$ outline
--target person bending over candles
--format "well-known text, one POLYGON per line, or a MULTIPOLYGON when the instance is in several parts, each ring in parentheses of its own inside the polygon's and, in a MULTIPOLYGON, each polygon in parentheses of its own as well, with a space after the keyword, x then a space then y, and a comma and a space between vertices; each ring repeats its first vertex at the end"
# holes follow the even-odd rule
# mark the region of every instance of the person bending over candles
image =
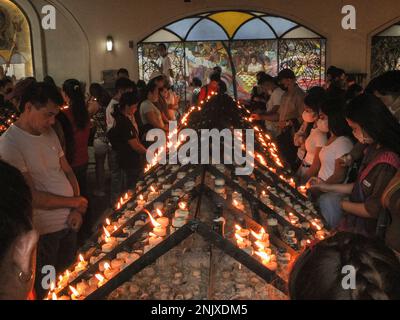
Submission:
POLYGON ((305 250, 298 258, 294 264, 289 279, 289 293, 291 300, 400 300, 400 264, 395 254, 380 241, 368 238, 356 234, 341 232, 305 250), (353 288, 345 288, 342 283, 353 284, 353 288))
POLYGON ((328 193, 320 198, 320 209, 330 227, 334 228, 338 227, 342 230, 360 233, 370 236, 376 235, 378 225, 380 226, 382 221, 378 224, 378 218, 385 220, 385 212, 382 207, 381 198, 385 189, 400 167, 400 147, 399 143, 400 135, 400 126, 396 119, 379 99, 372 95, 364 94, 354 99, 348 106, 346 112, 346 119, 352 129, 354 135, 360 143, 369 145, 366 149, 357 180, 353 184, 329 185, 325 183, 320 183, 310 187, 328 193))
POLYGON ((0 205, 0 300, 25 300, 33 298, 31 294, 33 288, 36 263, 36 248, 39 237, 38 233, 33 229, 32 218, 32 197, 30 189, 22 174, 15 168, 0 160, 0 188, 1 192, 0 205))
POLYGON ((122 192, 125 190, 130 189, 134 190, 140 173, 143 169, 141 163, 141 157, 146 154, 146 148, 140 143, 138 126, 132 123, 133 116, 136 111, 139 100, 137 93, 125 93, 121 98, 119 103, 115 108, 113 115, 116 121, 116 126, 109 131, 108 136, 114 150, 117 152, 118 156, 119 164, 124 173, 124 180, 122 192))

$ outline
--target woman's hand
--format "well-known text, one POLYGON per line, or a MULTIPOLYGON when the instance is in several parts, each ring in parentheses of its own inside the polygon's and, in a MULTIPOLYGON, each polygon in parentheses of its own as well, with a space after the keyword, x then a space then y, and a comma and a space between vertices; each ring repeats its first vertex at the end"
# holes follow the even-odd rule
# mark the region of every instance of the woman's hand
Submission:
POLYGON ((321 179, 317 177, 312 177, 307 183, 306 185, 307 189, 316 190, 318 190, 322 192, 330 192, 331 190, 331 185, 326 183, 326 182, 321 179))

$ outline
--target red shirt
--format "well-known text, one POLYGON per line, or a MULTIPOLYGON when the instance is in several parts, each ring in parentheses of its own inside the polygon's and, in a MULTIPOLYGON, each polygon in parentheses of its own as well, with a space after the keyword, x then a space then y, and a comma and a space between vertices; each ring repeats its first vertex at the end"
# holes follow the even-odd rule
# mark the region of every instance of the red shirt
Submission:
POLYGON ((73 158, 72 162, 70 165, 75 168, 81 166, 85 165, 89 162, 88 147, 90 132, 90 122, 87 123, 84 129, 79 129, 76 125, 75 120, 70 109, 63 111, 71 123, 73 130, 74 147, 73 158))
POLYGON ((209 95, 213 92, 217 92, 218 90, 218 86, 214 86, 210 84, 207 85, 202 87, 199 96, 199 102, 204 101, 206 100, 209 95))

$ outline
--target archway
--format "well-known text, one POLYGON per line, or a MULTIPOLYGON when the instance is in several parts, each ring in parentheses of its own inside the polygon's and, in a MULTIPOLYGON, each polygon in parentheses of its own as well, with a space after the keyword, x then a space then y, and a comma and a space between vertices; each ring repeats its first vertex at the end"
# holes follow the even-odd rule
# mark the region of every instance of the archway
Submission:
POLYGON ((400 70, 400 23, 399 21, 385 30, 372 37, 371 69, 371 74, 372 78, 376 77, 385 72, 391 70, 400 70))
POLYGON ((16 4, 11 1, 0 0, 0 64, 7 76, 14 76, 19 79, 34 75, 34 63, 32 46, 31 29, 29 21, 25 14, 16 4))
POLYGON ((223 76, 228 84, 230 93, 241 99, 248 98, 251 90, 256 82, 255 74, 259 71, 265 71, 274 77, 281 69, 290 68, 297 74, 300 86, 306 89, 316 85, 323 85, 325 79, 326 39, 317 33, 293 21, 261 12, 245 11, 219 11, 194 15, 172 23, 156 31, 139 43, 138 48, 140 78, 148 82, 152 73, 159 68, 158 61, 157 46, 160 42, 167 44, 175 75, 174 84, 181 97, 186 97, 186 92, 191 79, 198 77, 205 83, 213 67, 220 65, 223 70, 223 76))

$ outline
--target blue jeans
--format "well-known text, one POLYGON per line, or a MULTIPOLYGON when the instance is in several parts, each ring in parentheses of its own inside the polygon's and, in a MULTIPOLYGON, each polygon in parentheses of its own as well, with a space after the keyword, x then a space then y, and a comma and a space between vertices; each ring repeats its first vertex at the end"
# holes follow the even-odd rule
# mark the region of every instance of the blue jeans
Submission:
POLYGON ((111 150, 110 155, 110 160, 111 182, 111 186, 110 190, 111 196, 111 204, 115 205, 114 204, 121 195, 123 186, 123 173, 121 168, 120 168, 118 156, 117 152, 115 150, 111 150))
POLYGON ((321 211, 322 216, 324 217, 330 228, 334 229, 338 227, 341 220, 343 216, 343 212, 341 208, 341 202, 345 196, 344 194, 335 193, 331 192, 332 193, 326 193, 321 195, 318 200, 318 205, 321 211))

